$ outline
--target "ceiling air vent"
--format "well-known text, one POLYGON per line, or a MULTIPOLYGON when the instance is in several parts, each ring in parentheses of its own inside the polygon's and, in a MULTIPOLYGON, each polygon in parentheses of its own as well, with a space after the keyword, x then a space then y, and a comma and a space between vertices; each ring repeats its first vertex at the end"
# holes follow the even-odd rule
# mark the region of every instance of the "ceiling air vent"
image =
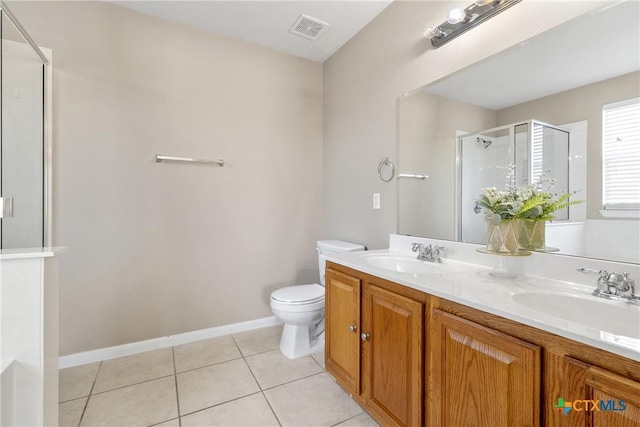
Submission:
POLYGON ((329 24, 325 23, 314 18, 309 17, 305 15, 301 15, 296 21, 290 29, 289 32, 296 35, 303 37, 310 40, 315 40, 320 34, 329 24))

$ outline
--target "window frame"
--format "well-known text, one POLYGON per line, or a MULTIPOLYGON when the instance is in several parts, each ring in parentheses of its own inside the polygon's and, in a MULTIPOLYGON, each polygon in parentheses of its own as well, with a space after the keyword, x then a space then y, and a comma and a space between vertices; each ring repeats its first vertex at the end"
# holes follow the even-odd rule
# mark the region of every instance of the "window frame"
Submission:
MULTIPOLYGON (((636 204, 619 204, 611 203, 607 204, 606 196, 607 192, 606 179, 607 181, 606 155, 607 149, 611 147, 606 143, 607 129, 605 117, 606 111, 627 106, 635 106, 640 109, 640 97, 634 97, 619 101, 605 104, 602 107, 601 119, 602 129, 602 145, 601 149, 602 161, 602 176, 601 207, 600 214, 606 217, 631 218, 640 218, 640 202, 636 204)), ((640 132, 638 136, 640 141, 640 132)), ((640 145, 638 149, 640 152, 640 145)))

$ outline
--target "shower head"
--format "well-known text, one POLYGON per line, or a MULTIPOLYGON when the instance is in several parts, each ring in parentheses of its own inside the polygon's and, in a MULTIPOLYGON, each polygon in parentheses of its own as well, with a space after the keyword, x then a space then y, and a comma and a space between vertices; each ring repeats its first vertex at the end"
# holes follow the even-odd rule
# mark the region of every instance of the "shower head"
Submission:
POLYGON ((492 141, 488 140, 478 137, 477 138, 477 142, 482 143, 484 149, 488 148, 492 143, 492 141))

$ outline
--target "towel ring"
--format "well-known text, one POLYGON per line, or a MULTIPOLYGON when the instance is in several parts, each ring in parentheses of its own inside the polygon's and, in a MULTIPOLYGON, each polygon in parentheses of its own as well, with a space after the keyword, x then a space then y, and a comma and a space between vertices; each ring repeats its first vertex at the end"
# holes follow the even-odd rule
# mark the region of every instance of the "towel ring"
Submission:
POLYGON ((378 174, 380 178, 383 182, 389 182, 394 178, 395 174, 395 167, 388 157, 385 157, 378 165, 378 174), (390 166, 391 170, 391 173, 389 177, 385 179, 382 174, 382 170, 384 166, 390 166))

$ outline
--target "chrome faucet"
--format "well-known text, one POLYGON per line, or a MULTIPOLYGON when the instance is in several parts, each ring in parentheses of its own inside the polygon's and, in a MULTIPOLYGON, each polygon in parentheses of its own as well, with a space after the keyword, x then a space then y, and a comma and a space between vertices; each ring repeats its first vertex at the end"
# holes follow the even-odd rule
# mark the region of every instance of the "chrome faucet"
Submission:
POLYGON ((605 270, 597 270, 582 268, 578 268, 577 271, 587 274, 599 275, 596 288, 593 292, 593 295, 598 297, 615 300, 623 301, 635 304, 640 305, 640 296, 635 296, 635 283, 626 272, 621 274, 614 272, 609 273, 605 270))
POLYGON ((421 243, 412 243, 412 252, 418 252, 417 259, 419 260, 437 263, 441 263, 442 261, 441 257, 442 253, 446 248, 440 246, 428 244, 429 245, 425 245, 421 243))

